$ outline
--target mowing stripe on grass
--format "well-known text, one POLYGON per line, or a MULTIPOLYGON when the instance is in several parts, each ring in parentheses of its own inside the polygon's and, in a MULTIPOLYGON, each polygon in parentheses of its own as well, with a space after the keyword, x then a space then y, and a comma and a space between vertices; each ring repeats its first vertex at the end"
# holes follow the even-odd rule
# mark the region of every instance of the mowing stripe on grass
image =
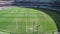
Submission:
MULTIPOLYGON (((24 34, 25 33, 27 34, 28 33, 29 34, 29 33, 32 33, 33 34, 33 33, 37 33, 38 34, 43 32, 53 32, 53 31, 56 31, 57 32, 56 24, 55 24, 54 20, 50 16, 41 11, 35 10, 34 9, 29 9, 29 8, 11 8, 11 9, 6 9, 6 10, 4 10, 4 12, 8 12, 9 14, 7 14, 0 12, 1 14, 0 15, 2 15, 2 17, 0 19, 4 19, 0 21, 0 30, 2 28, 3 30, 11 31, 11 32, 15 32, 15 34, 21 33, 24 34), (5 16, 8 16, 8 17, 4 17, 4 15, 2 15, 2 14, 5 14, 5 16), (5 25, 5 27, 1 27, 5 25), (8 23, 7 25, 6 23, 8 23), (9 12, 9 11, 11 11, 9 12), (50 19, 48 20, 48 19, 50 19), (3 21, 5 21, 3 22, 3 21), (3 18, 2 18, 3 17, 3 18), (7 19, 7 20, 6 19, 7 19), (4 23, 4 24, 3 24, 4 23), (1 25, 2 24, 2 25, 1 25)), ((3 11, 3 10, 2 11, 3 11)))

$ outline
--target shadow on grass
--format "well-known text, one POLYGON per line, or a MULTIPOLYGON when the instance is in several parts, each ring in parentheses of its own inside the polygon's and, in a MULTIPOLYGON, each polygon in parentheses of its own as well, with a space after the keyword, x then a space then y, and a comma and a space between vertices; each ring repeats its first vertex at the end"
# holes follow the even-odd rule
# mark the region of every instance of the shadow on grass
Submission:
POLYGON ((60 11, 58 11, 47 9, 42 9, 32 8, 34 9, 42 11, 49 15, 51 17, 52 17, 55 22, 58 29, 58 32, 60 32, 60 11))

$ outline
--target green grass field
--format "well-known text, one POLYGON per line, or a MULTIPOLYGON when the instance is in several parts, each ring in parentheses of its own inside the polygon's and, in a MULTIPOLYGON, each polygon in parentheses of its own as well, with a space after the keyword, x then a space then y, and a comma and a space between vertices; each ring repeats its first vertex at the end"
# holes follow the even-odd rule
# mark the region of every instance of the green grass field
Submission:
MULTIPOLYGON (((53 34, 51 32, 57 32, 57 28, 55 23, 53 19, 47 14, 42 11, 37 10, 33 9, 23 8, 9 8, 11 9, 0 10, 0 31, 7 32, 11 32, 17 34, 46 34, 44 33, 49 34, 53 34)), ((55 33, 55 34, 56 34, 57 33, 55 33)))

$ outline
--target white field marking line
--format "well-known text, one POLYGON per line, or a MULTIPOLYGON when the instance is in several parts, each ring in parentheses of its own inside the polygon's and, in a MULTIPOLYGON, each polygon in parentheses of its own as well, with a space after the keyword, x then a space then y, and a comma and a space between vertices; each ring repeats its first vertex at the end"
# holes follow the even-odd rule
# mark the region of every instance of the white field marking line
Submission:
MULTIPOLYGON (((18 33, 18 17, 16 15, 16 34, 18 33)), ((17 10, 16 11, 17 13, 17 10)))
POLYGON ((28 19, 27 21, 28 17, 27 19, 28 15, 26 11, 26 33, 27 31, 28 26, 27 28, 28 25, 27 24, 28 19))
MULTIPOLYGON (((34 29, 35 23, 33 22, 32 21, 33 25, 32 23, 33 29, 33 34, 34 34, 35 27, 34 29)), ((33 15, 32 14, 32 16, 33 16, 33 15)), ((35 16, 35 15, 34 14, 34 16, 35 16)))
MULTIPOLYGON (((32 25, 30 29, 33 34, 34 34, 34 23, 32 19, 34 19, 32 17, 36 16, 34 15, 35 16, 32 15, 28 15, 31 16, 31 26, 32 25)), ((32 14, 34 12, 30 13, 32 12, 29 13, 32 14)))
MULTIPOLYGON (((38 24, 38 15, 36 15, 36 20, 35 24, 37 25, 36 28, 39 29, 37 28, 38 24)), ((37 31, 38 31, 38 30, 37 29, 37 31)), ((38 33, 37 32, 37 34, 38 34, 38 33)))
MULTIPOLYGON (((35 26, 36 24, 36 29, 40 28, 37 26, 39 26, 38 22, 39 24, 38 20, 38 16, 40 15, 36 15, 36 19, 35 26)), ((38 32, 39 30, 35 30, 38 32)), ((38 34, 40 33, 36 33, 38 34)))
POLYGON ((17 34, 18 30, 18 19, 16 17, 16 34, 17 34))
POLYGON ((33 16, 35 16, 35 18, 34 29, 35 33, 37 30, 36 31, 37 27, 38 25, 39 27, 38 22, 38 16, 40 15, 35 15, 35 12, 33 16))
POLYGON ((11 32, 11 31, 0 29, 0 31, 5 32, 11 32))

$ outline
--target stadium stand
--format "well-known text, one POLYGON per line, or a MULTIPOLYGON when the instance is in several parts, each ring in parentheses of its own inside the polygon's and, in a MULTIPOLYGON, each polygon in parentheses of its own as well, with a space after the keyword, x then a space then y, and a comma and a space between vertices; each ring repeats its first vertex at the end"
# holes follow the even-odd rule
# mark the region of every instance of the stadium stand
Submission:
POLYGON ((3 6, 11 6, 12 5, 14 1, 12 0, 0 0, 0 7, 3 6))

